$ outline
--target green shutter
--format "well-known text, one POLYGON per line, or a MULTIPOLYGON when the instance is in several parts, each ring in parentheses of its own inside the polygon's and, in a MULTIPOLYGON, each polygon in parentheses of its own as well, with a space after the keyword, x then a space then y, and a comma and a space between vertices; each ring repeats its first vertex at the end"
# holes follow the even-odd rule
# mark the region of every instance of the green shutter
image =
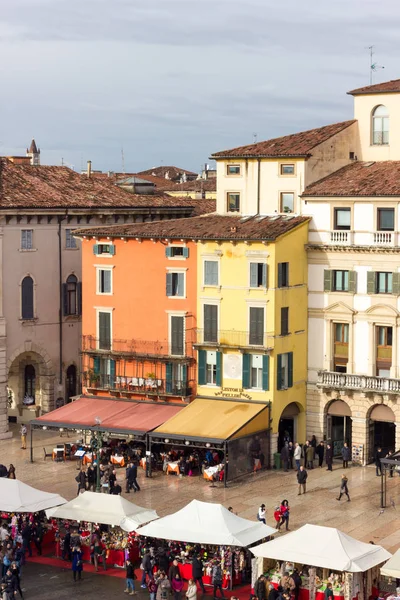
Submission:
POLYGON ((278 263, 278 286, 276 287, 280 288, 282 287, 283 277, 283 270, 282 263, 278 263))
POLYGON ((242 367, 242 386, 245 390, 246 389, 250 388, 250 355, 248 354, 243 354, 242 367))
POLYGON ((258 263, 250 263, 250 287, 254 288, 259 286, 257 284, 258 278, 258 263))
POLYGON ((199 350, 198 353, 198 385, 205 385, 206 383, 206 351, 204 350, 199 350))
POLYGON ((100 357, 94 357, 94 365, 93 369, 95 374, 100 374, 100 357))
POLYGON ((333 271, 329 270, 324 270, 324 292, 327 292, 332 291, 332 281, 333 271))
POLYGON ((400 295, 400 273, 396 272, 395 271, 392 275, 392 293, 395 295, 400 295))
POLYGON ((166 276, 166 296, 168 297, 172 296, 172 273, 167 273, 166 276))
POLYGON ((367 274, 367 294, 375 294, 376 292, 376 275, 374 271, 368 271, 367 274))
POLYGON ((277 356, 277 390, 281 390, 282 388, 282 356, 283 355, 279 354, 277 356))
POLYGON ((172 256, 172 251, 171 247, 166 247, 165 250, 165 255, 168 259, 169 258, 172 256))
POLYGON ((189 256, 189 248, 185 247, 183 249, 183 254, 184 258, 188 258, 189 256))
POLYGON ((288 360, 288 388, 292 387, 293 385, 293 352, 289 352, 288 354, 287 352, 288 360))
POLYGON ((356 293, 357 291, 357 272, 355 271, 349 271, 348 290, 349 292, 356 293))
POLYGON ((263 390, 268 391, 269 389, 269 355, 263 355, 262 379, 262 384, 263 390))
POLYGON ((116 364, 115 360, 110 359, 109 362, 110 382, 110 386, 111 388, 115 388, 115 378, 116 368, 116 364))
POLYGON ((220 352, 216 352, 216 384, 217 386, 221 386, 221 379, 222 381, 221 373, 222 357, 222 353, 220 352))
POLYGON ((115 255, 116 251, 116 248, 114 244, 110 244, 109 247, 109 252, 111 255, 115 255))
POLYGON ((98 244, 94 244, 93 247, 93 253, 96 255, 98 255, 98 249, 99 245, 98 244))
POLYGON ((171 394, 172 390, 172 384, 173 368, 173 364, 169 362, 167 363, 166 364, 166 392, 171 394))

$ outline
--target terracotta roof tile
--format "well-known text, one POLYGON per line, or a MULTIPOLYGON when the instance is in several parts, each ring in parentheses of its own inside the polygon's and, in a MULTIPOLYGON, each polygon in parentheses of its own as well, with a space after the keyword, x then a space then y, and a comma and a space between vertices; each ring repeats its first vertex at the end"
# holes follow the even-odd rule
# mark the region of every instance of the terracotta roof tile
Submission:
POLYGON ((184 169, 173 166, 160 166, 138 172, 137 171, 137 175, 156 175, 154 176, 165 178, 165 174, 168 173, 169 175, 169 179, 172 180, 178 178, 183 174, 193 176, 197 175, 197 173, 184 169))
POLYGON ((253 157, 308 156, 313 148, 345 129, 357 121, 350 120, 343 122, 334 124, 269 140, 228 150, 223 151, 212 154, 212 159, 235 157, 240 158, 253 157))
POLYGON ((309 221, 309 217, 283 215, 271 216, 257 216, 247 217, 211 214, 192 218, 153 222, 80 229, 76 234, 82 236, 144 238, 178 239, 243 240, 274 240, 301 224, 309 221))
POLYGON ((203 179, 189 181, 181 183, 175 182, 171 182, 164 184, 163 189, 166 192, 175 192, 180 191, 184 192, 189 191, 196 191, 200 193, 202 191, 216 191, 217 187, 217 178, 212 178, 207 180, 203 179))
POLYGON ((381 162, 355 162, 308 186, 303 192, 303 196, 400 196, 400 161, 383 161, 381 162))
POLYGON ((400 79, 396 79, 398 80, 393 80, 382 83, 361 87, 348 92, 349 95, 376 94, 379 93, 400 93, 400 79))

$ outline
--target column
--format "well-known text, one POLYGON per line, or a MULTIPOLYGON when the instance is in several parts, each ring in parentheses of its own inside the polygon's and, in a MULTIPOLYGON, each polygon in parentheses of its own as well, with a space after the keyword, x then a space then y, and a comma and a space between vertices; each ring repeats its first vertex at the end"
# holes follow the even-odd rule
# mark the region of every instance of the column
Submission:
MULTIPOLYGON (((315 384, 308 384, 307 387, 306 432, 306 439, 311 439, 311 435, 315 435, 318 441, 322 441, 325 431, 325 412, 324 407, 327 400, 325 394, 318 389, 315 384)), ((295 441, 301 441, 300 439, 295 441)))
POLYGON ((326 318, 325 325, 325 346, 324 365, 324 369, 331 371, 333 367, 332 362, 332 321, 326 318))
POLYGON ((6 330, 5 319, 1 317, 0 320, 0 439, 12 438, 12 433, 9 431, 8 416, 7 373, 6 356, 6 330))
POLYGON ((400 448, 400 422, 396 422, 395 425, 395 451, 399 450, 400 448))
POLYGON ((365 418, 352 417, 352 445, 362 446, 362 457, 360 457, 360 464, 364 465, 367 464, 368 457, 369 451, 369 430, 368 428, 369 420, 365 418))

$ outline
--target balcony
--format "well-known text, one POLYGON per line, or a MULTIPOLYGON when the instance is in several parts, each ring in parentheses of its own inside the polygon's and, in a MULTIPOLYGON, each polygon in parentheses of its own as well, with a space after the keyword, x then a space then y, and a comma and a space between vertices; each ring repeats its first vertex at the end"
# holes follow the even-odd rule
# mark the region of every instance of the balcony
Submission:
POLYGON ((396 379, 373 376, 358 375, 326 371, 318 371, 318 381, 317 386, 321 388, 340 390, 350 390, 359 391, 364 393, 393 394, 400 394, 400 379, 396 379))
POLYGON ((332 230, 330 233, 330 241, 332 244, 339 245, 351 245, 352 243, 352 232, 348 230, 332 230))
POLYGON ((186 397, 192 395, 192 390, 187 381, 179 380, 171 380, 152 378, 131 377, 121 376, 112 376, 104 374, 96 374, 91 371, 82 372, 82 380, 83 386, 90 389, 107 390, 111 390, 114 392, 152 396, 162 396, 166 395, 186 397))
POLYGON ((261 350, 272 349, 274 348, 274 336, 270 333, 264 334, 261 338, 255 335, 250 337, 250 331, 222 330, 218 330, 215 336, 207 332, 203 329, 197 329, 197 340, 195 345, 200 346, 214 347, 231 348, 252 348, 261 350))
POLYGON ((151 358, 158 359, 164 357, 166 360, 175 357, 179 358, 191 356, 192 352, 191 349, 193 342, 190 338, 195 335, 190 330, 186 334, 185 344, 175 354, 170 354, 173 349, 167 341, 150 341, 137 339, 127 340, 114 339, 105 344, 103 340, 90 335, 82 336, 82 353, 104 355, 117 355, 123 357, 151 358))
POLYGON ((378 246, 394 246, 395 244, 395 236, 394 232, 390 231, 379 231, 373 233, 373 245, 378 246))

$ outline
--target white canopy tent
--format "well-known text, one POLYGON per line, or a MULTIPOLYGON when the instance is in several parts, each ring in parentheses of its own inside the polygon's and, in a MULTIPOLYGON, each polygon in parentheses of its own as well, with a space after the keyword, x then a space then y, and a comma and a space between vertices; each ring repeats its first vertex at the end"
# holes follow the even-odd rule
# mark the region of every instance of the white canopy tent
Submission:
POLYGON ((382 575, 393 578, 398 579, 400 578, 400 548, 395 553, 383 566, 380 570, 381 574, 382 575))
POLYGON ((333 528, 307 524, 299 529, 276 540, 251 548, 251 552, 257 557, 269 558, 336 570, 344 572, 364 572, 390 558, 391 554, 380 546, 361 542, 333 528))
POLYGON ((26 513, 31 512, 37 512, 44 510, 63 504, 67 502, 64 498, 57 494, 53 493, 44 492, 30 486, 18 480, 5 478, 0 478, 0 510, 6 512, 26 513))
POLYGON ((93 492, 85 491, 74 499, 60 507, 48 510, 46 512, 47 517, 51 517, 65 519, 112 525, 120 527, 126 531, 132 531, 140 525, 158 518, 156 511, 138 506, 118 495, 101 494, 93 492))
POLYGON ((193 500, 187 506, 173 514, 159 519, 137 529, 137 533, 141 535, 161 539, 176 540, 184 542, 233 546, 246 546, 269 536, 276 534, 276 530, 260 522, 251 521, 237 516, 219 504, 204 502, 193 500))

